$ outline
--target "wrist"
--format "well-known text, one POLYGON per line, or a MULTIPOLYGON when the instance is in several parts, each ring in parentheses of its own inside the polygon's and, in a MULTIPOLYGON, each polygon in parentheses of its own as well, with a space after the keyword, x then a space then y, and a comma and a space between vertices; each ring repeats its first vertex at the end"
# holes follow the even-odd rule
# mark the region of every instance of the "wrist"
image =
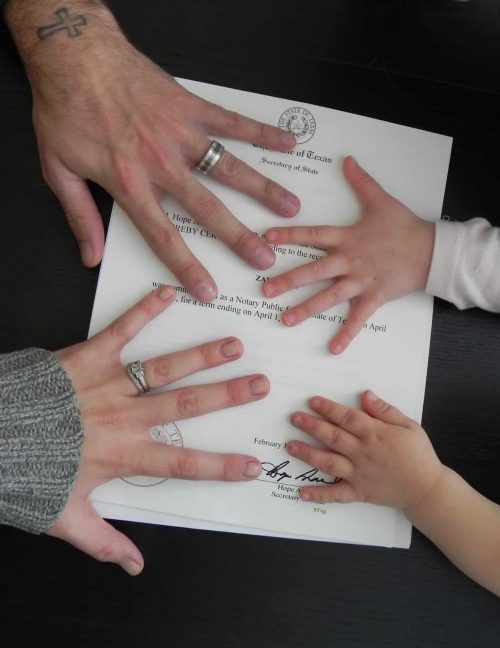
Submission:
POLYGON ((456 474, 453 470, 444 465, 440 464, 440 469, 436 475, 418 497, 402 509, 406 516, 413 525, 420 528, 429 515, 429 513, 441 499, 443 490, 446 492, 449 488, 448 484, 456 474))
POLYGON ((421 291, 425 290, 427 283, 432 261, 434 247, 435 233, 435 223, 418 218, 418 228, 415 233, 414 241, 416 241, 416 266, 418 270, 416 274, 416 283, 415 290, 421 291))
POLYGON ((69 77, 76 71, 85 72, 99 63, 99 54, 105 45, 106 49, 126 45, 132 50, 109 9, 100 0, 66 0, 61 7, 61 0, 47 0, 42 3, 32 0, 10 0, 5 9, 5 19, 14 39, 32 86, 36 85, 54 76, 69 77))

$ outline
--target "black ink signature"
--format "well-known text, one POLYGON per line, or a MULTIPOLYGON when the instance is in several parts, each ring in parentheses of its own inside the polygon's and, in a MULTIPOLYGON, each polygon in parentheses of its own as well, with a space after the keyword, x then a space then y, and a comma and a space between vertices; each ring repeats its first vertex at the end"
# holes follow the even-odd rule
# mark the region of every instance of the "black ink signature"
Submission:
POLYGON ((280 469, 285 468, 291 462, 287 460, 276 466, 269 462, 262 462, 261 465, 266 475, 272 478, 277 478, 278 482, 285 478, 292 478, 291 475, 284 471, 280 471, 280 469))
POLYGON ((270 462, 262 462, 261 465, 265 475, 270 477, 278 482, 286 478, 297 480, 304 482, 316 483, 333 484, 340 480, 337 478, 332 482, 316 476, 318 469, 313 468, 294 477, 283 469, 287 467, 291 462, 287 460, 277 465, 270 462))

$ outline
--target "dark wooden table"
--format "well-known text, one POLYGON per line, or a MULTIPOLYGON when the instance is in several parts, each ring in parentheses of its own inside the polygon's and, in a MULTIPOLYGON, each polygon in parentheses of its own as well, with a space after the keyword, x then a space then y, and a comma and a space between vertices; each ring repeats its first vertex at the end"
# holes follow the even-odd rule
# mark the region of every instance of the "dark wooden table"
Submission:
MULTIPOLYGON (((1 527, 0 636, 5 647, 64 645, 75 647, 291 647, 498 647, 500 643, 500 602, 456 570, 427 539, 415 531, 410 551, 263 538, 126 523, 116 523, 143 550, 147 566, 142 576, 133 580, 115 566, 99 564, 62 542, 1 527)), ((110 3, 133 42, 173 75, 314 103, 450 135, 455 139, 443 212, 458 221, 481 215, 500 226, 500 189, 499 176, 500 3, 493 0, 402 0, 398 1, 362 0, 255 0, 251 2, 176 0, 166 2, 119 0, 110 3)), ((42 181, 30 117, 30 90, 6 28, 0 25, 0 139, 2 272, 0 310, 0 352, 33 345, 56 349, 86 337, 98 272, 84 269, 58 204, 42 181)), ((436 300, 424 416, 424 423, 442 460, 489 498, 500 502, 500 317, 476 310, 463 312, 436 300)), ((107 220, 112 200, 96 187, 95 194, 107 220)))

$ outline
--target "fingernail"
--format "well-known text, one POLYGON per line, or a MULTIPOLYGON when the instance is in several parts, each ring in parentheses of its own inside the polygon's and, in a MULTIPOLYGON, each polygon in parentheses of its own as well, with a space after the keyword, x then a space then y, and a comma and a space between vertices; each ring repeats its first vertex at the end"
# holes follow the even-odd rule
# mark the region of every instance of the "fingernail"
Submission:
POLYGON ((265 235, 265 238, 267 242, 272 243, 276 242, 278 240, 279 236, 277 231, 273 230, 269 230, 265 235))
POLYGON ((311 499, 311 498, 310 494, 306 491, 301 491, 301 499, 304 501, 310 501, 311 499))
POLYGON ((299 446, 296 444, 292 442, 286 444, 286 448, 289 453, 290 454, 295 456, 299 454, 299 446))
POLYGON ((343 346, 338 344, 339 345, 335 345, 331 350, 332 353, 336 355, 341 353, 343 350, 343 346))
POLYGON ((175 290, 170 286, 163 286, 158 290, 157 294, 159 298, 163 301, 169 301, 175 294, 175 290))
POLYGON ((295 196, 290 194, 282 201, 280 210, 283 215, 289 217, 295 216, 298 211, 300 207, 300 203, 299 199, 295 196))
POLYGON ((193 292, 195 296, 199 301, 204 302, 208 302, 213 300, 217 295, 217 291, 213 285, 208 282, 203 282, 195 285, 193 292))
POLYGON ((365 395, 366 399, 370 402, 375 402, 377 401, 377 397, 371 390, 367 390, 365 395))
POLYGON ((294 413, 291 418, 291 423, 297 426, 298 426, 302 423, 303 419, 302 415, 299 413, 294 413))
POLYGON ((283 315, 283 319, 286 325, 290 326, 294 325, 297 321, 297 316, 293 313, 286 313, 283 315))
POLYGON ((258 477, 261 473, 262 469, 260 464, 255 462, 249 462, 243 465, 242 472, 242 476, 250 478, 254 478, 258 477))
POLYGON ((258 395, 262 395, 267 393, 269 389, 269 384, 267 379, 263 377, 260 377, 252 379, 249 383, 251 394, 256 396, 258 395))
POLYGON ((240 345, 235 341, 231 341, 222 345, 221 349, 222 355, 228 358, 235 357, 240 355, 240 345))
POLYGON ((283 131, 280 138, 282 143, 290 147, 295 147, 296 143, 296 139, 294 135, 288 131, 283 131))
POLYGON ((282 213, 286 216, 294 216, 298 211, 300 207, 300 201, 294 194, 290 194, 282 201, 281 208, 282 213))
POLYGON ((269 267, 274 264, 275 259, 275 255, 272 249, 268 246, 264 246, 259 248, 255 253, 255 262, 260 268, 265 269, 269 267))
POLYGON ((320 408, 321 404, 321 399, 317 397, 313 397, 310 402, 310 405, 311 409, 316 409, 320 408))
POLYGON ((121 565, 122 567, 129 575, 134 576, 138 575, 141 571, 142 570, 142 566, 140 564, 133 560, 125 560, 121 565))
POLYGON ((276 284, 270 281, 268 281, 263 284, 263 290, 266 296, 271 297, 275 295, 277 291, 277 287, 276 284))
POLYGON ((94 258, 94 250, 92 244, 89 242, 84 242, 80 245, 80 249, 82 260, 85 265, 89 265, 93 264, 94 258))

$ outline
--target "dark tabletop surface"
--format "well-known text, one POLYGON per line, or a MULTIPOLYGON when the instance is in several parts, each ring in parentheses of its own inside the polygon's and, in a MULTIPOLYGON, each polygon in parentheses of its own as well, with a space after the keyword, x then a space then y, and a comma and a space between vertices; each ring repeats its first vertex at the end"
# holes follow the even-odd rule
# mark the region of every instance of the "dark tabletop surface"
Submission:
MULTIPOLYGON (((73 647, 142 646, 215 647, 251 646, 278 647, 500 647, 500 601, 461 574, 416 530, 409 551, 264 538, 125 523, 115 523, 143 550, 146 566, 142 576, 132 579, 114 565, 102 565, 62 542, 1 527, 0 634, 3 646, 67 645, 73 647)), ((500 42, 500 2, 492 0, 322 0, 254 0, 250 2, 194 0, 152 1, 117 0, 110 3, 132 41, 151 58, 177 76, 313 103, 450 135, 454 140, 443 213, 458 221, 481 215, 500 226, 499 144, 500 42)), ((99 270, 84 269, 58 203, 42 181, 31 122, 29 86, 5 26, 0 23, 0 241, 1 247, 0 352, 34 345, 56 349, 86 337, 99 270)), ((486 496, 500 503, 500 316, 474 310, 462 312, 436 299, 423 423, 441 458, 486 496)), ((107 223, 112 201, 100 188, 93 189, 107 223)))

